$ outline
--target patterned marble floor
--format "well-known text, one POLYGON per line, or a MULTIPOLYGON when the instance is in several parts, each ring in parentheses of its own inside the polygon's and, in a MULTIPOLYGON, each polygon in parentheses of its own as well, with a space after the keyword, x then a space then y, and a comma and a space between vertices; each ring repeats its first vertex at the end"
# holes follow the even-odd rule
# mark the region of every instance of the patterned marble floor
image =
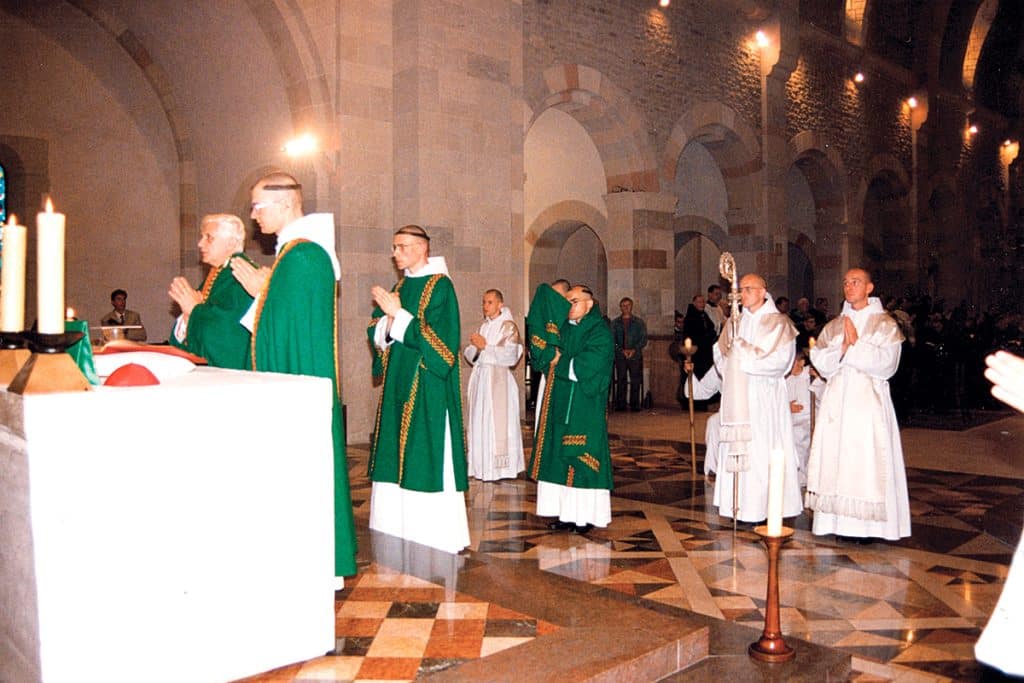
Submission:
MULTIPOLYGON (((1012 549, 983 531, 984 512, 1024 492, 1024 480, 908 467, 914 536, 897 543, 880 542, 864 545, 811 535, 806 515, 786 522, 797 530, 780 557, 780 584, 783 633, 852 654, 854 681, 977 681, 984 675, 973 656, 973 646, 1002 589, 1012 549)), ((530 569, 585 583, 599 594, 630 595, 654 610, 666 606, 760 629, 763 624, 766 554, 750 527, 737 531, 710 506, 713 482, 692 476, 688 442, 625 435, 671 433, 671 429, 644 428, 642 420, 626 426, 620 418, 611 425, 615 481, 612 525, 584 536, 547 530, 546 520, 535 516, 535 484, 522 479, 492 483, 473 482, 468 495, 473 553, 511 560, 530 569)), ((516 595, 492 605, 463 595, 442 599, 438 586, 420 585, 417 579, 370 565, 337 598, 339 650, 336 654, 252 679, 258 681, 408 679, 544 635, 557 627, 515 611, 516 595), (413 635, 395 637, 403 621, 414 619, 413 635), (511 627, 501 621, 528 625, 511 627)), ((366 526, 370 486, 365 478, 366 448, 349 448, 357 523, 366 526)))

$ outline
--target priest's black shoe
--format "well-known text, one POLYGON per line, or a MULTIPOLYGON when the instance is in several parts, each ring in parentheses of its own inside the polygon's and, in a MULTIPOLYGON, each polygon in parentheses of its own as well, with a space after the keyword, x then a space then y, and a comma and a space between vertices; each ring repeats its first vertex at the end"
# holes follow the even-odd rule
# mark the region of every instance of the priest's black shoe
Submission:
POLYGON ((551 522, 547 525, 548 529, 556 531, 564 531, 573 530, 577 527, 574 523, 570 522, 565 522, 558 520, 551 522))
POLYGON ((582 525, 572 525, 575 533, 582 535, 589 533, 594 527, 594 525, 589 523, 582 525))

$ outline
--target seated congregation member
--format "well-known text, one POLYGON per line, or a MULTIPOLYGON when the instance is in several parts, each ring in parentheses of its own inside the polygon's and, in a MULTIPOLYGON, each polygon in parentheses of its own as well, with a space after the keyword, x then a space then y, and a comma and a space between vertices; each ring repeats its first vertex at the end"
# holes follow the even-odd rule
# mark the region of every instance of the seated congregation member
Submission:
POLYGON ((147 334, 139 313, 126 308, 127 292, 123 289, 115 289, 111 294, 110 299, 114 309, 101 318, 100 324, 104 326, 130 326, 140 328, 125 330, 125 337, 130 340, 142 342, 146 340, 147 334))

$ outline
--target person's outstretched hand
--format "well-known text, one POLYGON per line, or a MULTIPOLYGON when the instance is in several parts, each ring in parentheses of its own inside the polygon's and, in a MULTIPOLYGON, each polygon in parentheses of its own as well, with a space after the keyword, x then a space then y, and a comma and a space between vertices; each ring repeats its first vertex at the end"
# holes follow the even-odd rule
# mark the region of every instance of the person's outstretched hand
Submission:
POLYGON ((984 374, 993 384, 991 392, 993 396, 1024 413, 1024 359, 1005 351, 999 351, 989 355, 986 359, 987 368, 984 374))

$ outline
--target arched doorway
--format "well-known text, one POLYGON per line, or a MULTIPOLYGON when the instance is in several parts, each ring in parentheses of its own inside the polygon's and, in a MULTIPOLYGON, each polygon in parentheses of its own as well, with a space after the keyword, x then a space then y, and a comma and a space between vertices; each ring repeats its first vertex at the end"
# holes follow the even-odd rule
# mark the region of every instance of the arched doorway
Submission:
POLYGON ((832 147, 818 135, 808 132, 797 135, 791 143, 796 156, 786 175, 786 207, 789 238, 787 257, 786 291, 775 294, 786 294, 793 302, 805 295, 813 302, 815 298, 825 296, 831 300, 837 290, 844 266, 844 249, 847 227, 846 206, 841 159, 829 151, 832 147))
POLYGON ((717 283, 727 286, 720 278, 718 266, 721 249, 714 241, 701 232, 686 230, 675 233, 675 310, 685 314, 688 305, 696 294, 705 295, 710 284, 717 283))
POLYGON ((595 231, 590 225, 578 220, 562 220, 545 229, 535 244, 531 256, 529 269, 530 291, 534 291, 539 284, 563 277, 574 284, 585 284, 590 287, 604 312, 608 312, 608 261, 605 247, 595 231))

